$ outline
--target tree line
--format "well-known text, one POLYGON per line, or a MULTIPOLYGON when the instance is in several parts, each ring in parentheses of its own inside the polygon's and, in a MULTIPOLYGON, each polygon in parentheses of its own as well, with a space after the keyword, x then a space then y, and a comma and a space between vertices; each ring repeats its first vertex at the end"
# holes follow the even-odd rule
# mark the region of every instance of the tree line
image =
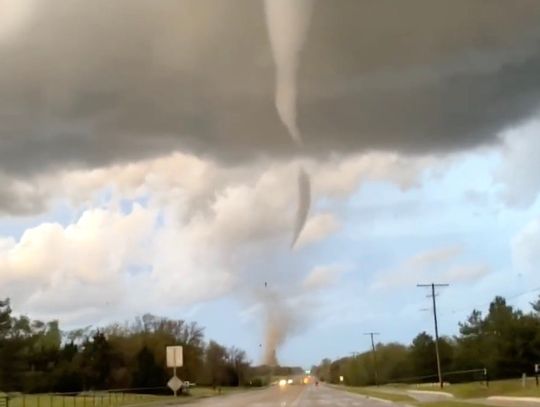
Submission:
POLYGON ((45 392, 77 392, 89 390, 132 388, 155 388, 158 393, 172 375, 171 369, 166 368, 165 353, 166 345, 183 345, 183 367, 177 369, 177 375, 183 380, 211 386, 222 386, 261 385, 260 379, 254 378, 254 371, 244 351, 234 347, 228 348, 214 341, 205 342, 203 328, 196 323, 160 317, 149 314, 136 318, 133 322, 111 325, 98 329, 88 328, 65 332, 61 331, 58 321, 43 322, 12 314, 9 299, 0 301, 0 391, 45 392))
MULTIPOLYGON (((531 303, 532 309, 526 313, 509 305, 503 297, 497 296, 490 304, 489 309, 486 315, 475 309, 464 322, 459 323, 459 334, 452 337, 444 336, 439 339, 439 350, 444 380, 450 382, 470 381, 484 379, 484 368, 490 379, 518 378, 523 372, 529 375, 534 373, 534 364, 540 363, 540 297, 536 302, 531 303)), ((436 369, 435 339, 427 332, 420 332, 408 346, 399 343, 377 344, 375 354, 371 351, 333 361, 325 359, 311 370, 322 380, 338 384, 342 375, 346 385, 358 386, 400 382, 436 382, 436 369)))

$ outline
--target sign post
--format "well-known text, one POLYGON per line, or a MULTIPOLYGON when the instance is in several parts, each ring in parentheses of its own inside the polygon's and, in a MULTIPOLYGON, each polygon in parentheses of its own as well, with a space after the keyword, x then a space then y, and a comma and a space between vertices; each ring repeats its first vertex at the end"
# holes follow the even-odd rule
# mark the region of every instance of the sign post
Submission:
POLYGON ((536 387, 539 387, 539 378, 540 368, 540 364, 536 363, 538 364, 535 364, 535 375, 536 387))
POLYGON ((174 392, 174 396, 176 397, 178 391, 183 385, 182 381, 177 377, 176 372, 176 367, 183 367, 183 350, 182 346, 166 346, 166 359, 167 367, 173 368, 173 376, 167 383, 168 387, 174 392))

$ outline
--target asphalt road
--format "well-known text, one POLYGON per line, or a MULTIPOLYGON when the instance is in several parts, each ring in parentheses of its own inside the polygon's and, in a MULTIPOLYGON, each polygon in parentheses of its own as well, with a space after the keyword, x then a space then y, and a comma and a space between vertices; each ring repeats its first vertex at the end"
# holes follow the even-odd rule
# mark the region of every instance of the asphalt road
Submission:
POLYGON ((326 386, 302 385, 293 385, 284 387, 274 386, 263 390, 259 390, 233 395, 207 399, 200 402, 182 406, 205 407, 335 407, 367 407, 400 406, 400 404, 393 404, 367 399, 361 396, 330 388, 326 386))

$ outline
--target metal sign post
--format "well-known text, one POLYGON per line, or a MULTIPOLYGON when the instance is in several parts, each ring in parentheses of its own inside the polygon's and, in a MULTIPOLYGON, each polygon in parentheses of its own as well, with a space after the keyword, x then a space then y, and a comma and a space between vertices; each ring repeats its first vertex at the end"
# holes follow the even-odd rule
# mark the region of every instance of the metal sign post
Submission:
POLYGON ((183 382, 177 377, 176 372, 176 367, 183 367, 183 350, 182 346, 166 346, 166 359, 167 367, 173 368, 173 376, 167 383, 167 385, 174 393, 175 398, 179 389, 183 387, 183 382))

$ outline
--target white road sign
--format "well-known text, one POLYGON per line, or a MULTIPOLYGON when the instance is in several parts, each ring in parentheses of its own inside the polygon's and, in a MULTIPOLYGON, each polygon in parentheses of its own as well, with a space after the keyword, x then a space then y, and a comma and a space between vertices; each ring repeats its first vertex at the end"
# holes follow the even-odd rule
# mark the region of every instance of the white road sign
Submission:
POLYGON ((176 392, 182 387, 183 383, 178 377, 174 376, 167 382, 167 386, 175 393, 176 396, 176 392))
POLYGON ((166 357, 167 367, 172 367, 170 368, 178 367, 182 367, 183 365, 183 350, 182 346, 167 346, 166 349, 166 357))

